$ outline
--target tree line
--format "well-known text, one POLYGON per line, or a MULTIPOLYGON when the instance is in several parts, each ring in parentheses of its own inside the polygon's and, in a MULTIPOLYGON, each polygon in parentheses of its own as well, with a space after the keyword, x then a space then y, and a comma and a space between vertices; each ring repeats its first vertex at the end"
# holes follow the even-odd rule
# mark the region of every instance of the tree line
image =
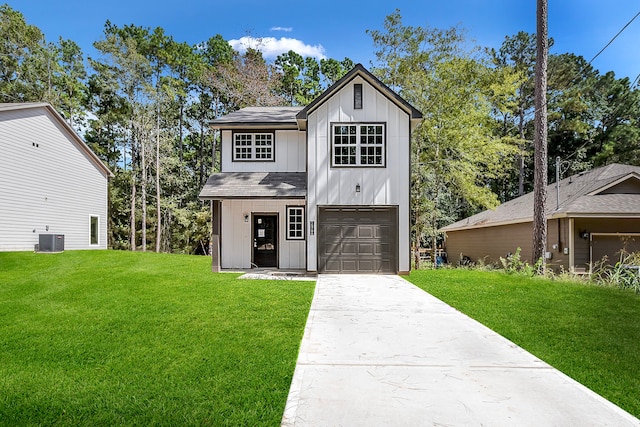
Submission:
MULTIPOLYGON (((93 43, 97 56, 86 58, 77 44, 70 40, 47 41, 38 27, 27 24, 22 13, 0 4, 0 102, 48 101, 57 109, 115 174, 109 185, 109 246, 116 249, 147 250, 187 253, 206 253, 208 249, 210 210, 196 198, 208 176, 219 169, 219 136, 206 125, 211 119, 246 106, 306 105, 353 67, 353 61, 305 57, 290 51, 268 62, 257 48, 239 54, 218 34, 194 46, 176 40, 159 27, 118 26, 106 21, 101 38, 93 43)), ((437 230, 444 225, 531 191, 533 182, 533 75, 535 63, 535 35, 523 32, 505 38, 499 49, 474 46, 460 27, 439 28, 406 26, 398 9, 384 19, 382 29, 368 30, 376 55, 370 70, 423 113, 424 121, 414 133, 412 143, 412 238, 415 246, 436 247, 441 238, 437 230)), ((594 69, 583 57, 568 53, 548 56, 549 172, 556 175, 556 157, 560 157, 560 177, 611 162, 640 165, 640 104, 636 82, 594 69)))

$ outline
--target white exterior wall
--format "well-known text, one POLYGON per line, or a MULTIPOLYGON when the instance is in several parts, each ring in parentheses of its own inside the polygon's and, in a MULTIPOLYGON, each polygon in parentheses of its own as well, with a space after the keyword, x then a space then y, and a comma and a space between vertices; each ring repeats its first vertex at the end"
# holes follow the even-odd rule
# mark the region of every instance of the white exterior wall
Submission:
MULTIPOLYGON (((232 130, 221 130, 222 143, 221 150, 222 160, 221 171, 228 172, 306 172, 306 148, 305 133, 297 130, 277 130, 275 133, 275 143, 274 145, 275 161, 233 161, 232 130)), ((260 130, 243 130, 242 133, 261 132, 260 130)))
POLYGON ((0 251, 13 251, 32 250, 39 241, 39 234, 65 234, 65 249, 107 249, 107 176, 78 148, 65 129, 45 107, 0 111, 0 251), (90 245, 90 219, 92 215, 99 216, 99 245, 90 245))
POLYGON ((221 267, 227 269, 239 268, 244 269, 251 268, 251 261, 253 250, 253 242, 251 213, 278 214, 278 249, 279 269, 305 269, 305 246, 306 240, 286 240, 286 206, 304 206, 304 200, 277 200, 271 199, 259 200, 241 199, 239 200, 223 200, 221 204, 221 267), (244 215, 249 215, 249 222, 244 222, 244 215))
MULTIPOLYGON (((307 224, 314 220, 317 229, 317 207, 329 205, 357 205, 362 206, 377 205, 398 206, 399 222, 398 253, 398 271, 410 271, 409 191, 410 157, 410 126, 409 115, 360 77, 357 77, 308 115, 308 201, 307 224), (349 168, 331 168, 331 124, 337 122, 382 122, 386 124, 386 167, 369 168, 365 167, 349 168), (353 110, 353 83, 363 83, 363 109, 353 110), (355 191, 356 183, 361 185, 361 193, 355 191)), ((308 224, 307 235, 309 236, 307 250, 308 270, 317 271, 317 235, 313 236, 309 234, 310 228, 308 224)))

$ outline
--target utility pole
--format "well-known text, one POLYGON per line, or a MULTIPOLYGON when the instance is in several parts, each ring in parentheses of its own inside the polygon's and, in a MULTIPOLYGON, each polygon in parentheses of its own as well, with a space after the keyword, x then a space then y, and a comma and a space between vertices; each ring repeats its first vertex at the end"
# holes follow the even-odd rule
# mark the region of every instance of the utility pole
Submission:
POLYGON ((533 224, 533 262, 542 261, 538 272, 543 275, 546 271, 546 260, 545 255, 547 243, 546 193, 547 177, 547 99, 546 95, 547 89, 548 32, 548 7, 547 0, 537 0, 537 14, 536 18, 537 36, 537 44, 535 74, 535 106, 534 129, 534 201, 533 224))

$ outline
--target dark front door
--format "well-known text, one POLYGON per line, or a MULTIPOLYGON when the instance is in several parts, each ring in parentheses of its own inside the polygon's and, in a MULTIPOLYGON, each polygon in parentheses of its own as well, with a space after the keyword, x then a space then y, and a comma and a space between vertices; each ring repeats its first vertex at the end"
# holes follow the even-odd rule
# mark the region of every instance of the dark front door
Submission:
POLYGON ((278 267, 277 250, 277 215, 254 215, 253 220, 253 263, 259 267, 278 267))

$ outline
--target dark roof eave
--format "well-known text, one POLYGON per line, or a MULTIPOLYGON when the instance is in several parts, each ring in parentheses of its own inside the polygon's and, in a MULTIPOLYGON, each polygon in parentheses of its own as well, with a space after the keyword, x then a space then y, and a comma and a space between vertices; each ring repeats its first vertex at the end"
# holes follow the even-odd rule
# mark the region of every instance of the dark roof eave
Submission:
POLYGON ((218 123, 214 123, 212 120, 209 124, 209 128, 220 130, 247 129, 262 129, 269 128, 267 129, 286 130, 299 130, 299 127, 297 123, 286 123, 260 122, 238 122, 218 123))
POLYGON ((307 196, 294 196, 290 195, 276 196, 246 195, 230 196, 205 196, 201 195, 197 198, 202 201, 223 200, 254 200, 258 199, 267 200, 305 200, 307 196))

